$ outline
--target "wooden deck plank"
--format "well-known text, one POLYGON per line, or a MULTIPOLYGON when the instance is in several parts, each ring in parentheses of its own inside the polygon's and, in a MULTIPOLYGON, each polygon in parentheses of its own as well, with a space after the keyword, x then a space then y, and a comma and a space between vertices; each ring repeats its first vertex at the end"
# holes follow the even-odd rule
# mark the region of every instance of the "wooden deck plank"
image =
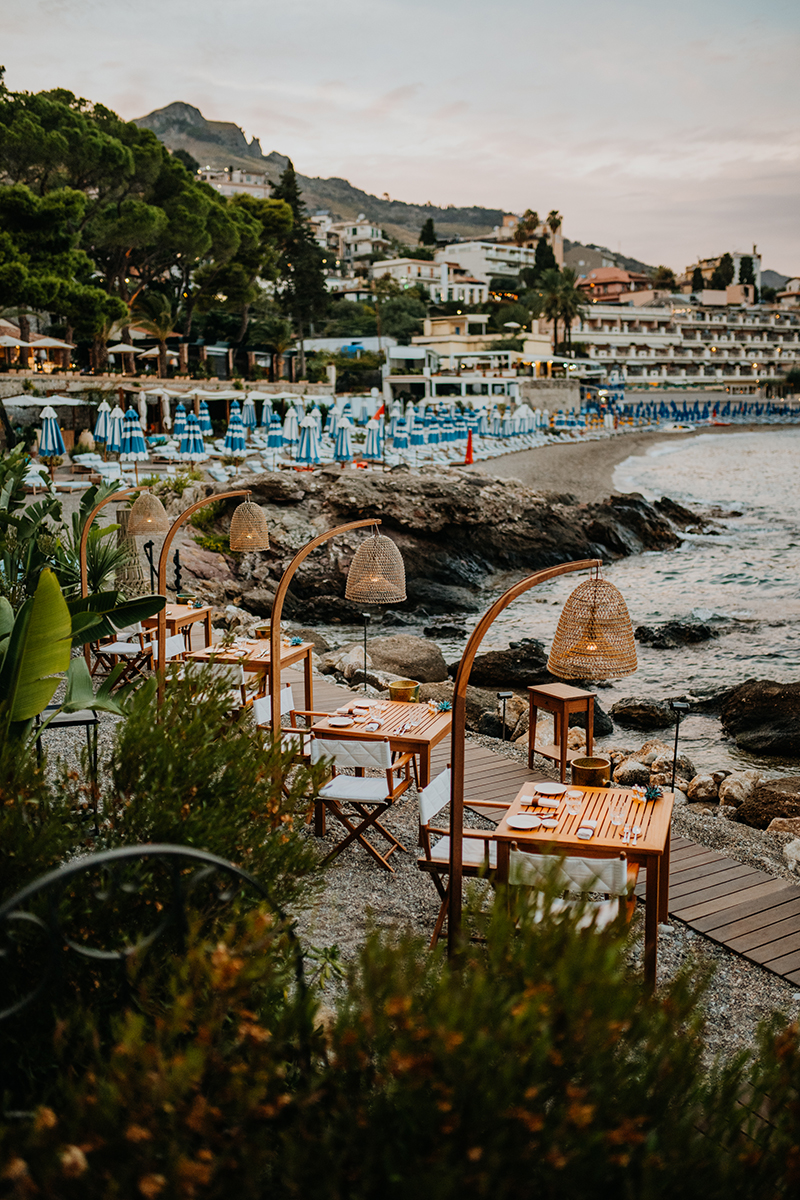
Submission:
POLYGON ((691 895, 709 899, 717 895, 724 895, 747 886, 754 886, 758 883, 766 882, 771 878, 760 871, 744 868, 737 863, 713 875, 689 879, 679 879, 674 887, 670 877, 670 896, 674 906, 691 895))
POLYGON ((770 897, 781 890, 781 884, 775 880, 769 880, 752 887, 747 887, 718 897, 702 899, 698 902, 682 901, 674 907, 675 915, 691 924, 704 917, 716 915, 721 911, 752 901, 756 901, 770 897))
POLYGON ((724 882, 736 873, 743 875, 747 873, 765 875, 756 868, 750 868, 729 859, 723 858, 716 862, 702 864, 698 867, 681 870, 671 871, 670 876, 671 893, 680 894, 678 888, 695 887, 699 889, 715 884, 724 882))
POLYGON ((800 899, 787 903, 764 914, 759 914, 737 924, 748 928, 740 930, 734 926, 724 927, 725 943, 740 953, 746 953, 769 942, 791 934, 795 930, 800 929, 800 899))
POLYGON ((796 899, 800 892, 796 887, 783 883, 778 889, 758 897, 745 897, 736 905, 724 911, 714 911, 701 916, 697 916, 688 921, 700 932, 713 936, 719 931, 721 935, 715 940, 724 941, 724 927, 732 924, 743 918, 752 917, 779 906, 787 901, 796 899))

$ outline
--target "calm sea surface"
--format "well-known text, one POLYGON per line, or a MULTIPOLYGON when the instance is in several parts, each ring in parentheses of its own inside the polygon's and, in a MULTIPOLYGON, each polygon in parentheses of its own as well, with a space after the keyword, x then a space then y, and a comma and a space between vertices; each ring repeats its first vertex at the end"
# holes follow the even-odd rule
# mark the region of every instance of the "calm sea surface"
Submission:
MULTIPOLYGON (((718 507, 730 513, 714 522, 718 535, 688 536, 679 550, 646 554, 609 564, 603 574, 623 592, 634 626, 658 624, 670 619, 703 620, 719 627, 719 639, 675 650, 658 650, 638 645, 638 673, 598 692, 604 709, 622 697, 698 697, 753 677, 790 681, 800 679, 800 429, 772 428, 757 432, 703 433, 691 438, 657 440, 644 456, 627 458, 617 469, 613 484, 619 491, 639 492, 651 499, 666 496, 693 506, 718 507)), ((511 640, 534 636, 549 647, 563 602, 579 580, 568 576, 538 587, 510 607, 493 625, 483 649, 502 648, 511 640)), ((699 769, 768 766, 772 772, 800 773, 800 760, 754 759, 723 738, 716 718, 691 714, 681 725, 681 746, 699 769)), ((638 745, 640 734, 619 729, 607 743, 638 745)), ((457 660, 463 648, 463 641, 440 642, 447 661, 457 660)), ((661 735, 670 742, 670 730, 661 735)))

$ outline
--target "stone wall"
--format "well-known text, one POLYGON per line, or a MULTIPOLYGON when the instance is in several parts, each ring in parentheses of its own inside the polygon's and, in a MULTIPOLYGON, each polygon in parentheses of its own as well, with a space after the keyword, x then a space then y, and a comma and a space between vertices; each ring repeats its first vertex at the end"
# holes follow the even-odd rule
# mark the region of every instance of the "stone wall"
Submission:
POLYGON ((580 410, 580 387, 577 381, 564 379, 539 379, 520 377, 519 382, 520 401, 526 403, 529 407, 541 409, 546 408, 551 412, 559 409, 580 410))

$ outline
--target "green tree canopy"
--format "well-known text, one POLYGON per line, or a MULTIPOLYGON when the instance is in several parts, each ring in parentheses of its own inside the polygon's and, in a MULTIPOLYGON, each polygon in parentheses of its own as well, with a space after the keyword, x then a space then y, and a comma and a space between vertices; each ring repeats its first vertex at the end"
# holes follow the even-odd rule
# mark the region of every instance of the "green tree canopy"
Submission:
POLYGON ((420 245, 436 247, 437 241, 433 218, 428 216, 424 222, 420 231, 419 240, 420 245))
POLYGON ((734 280, 735 270, 732 257, 727 251, 722 256, 718 265, 714 270, 711 280, 711 288, 714 290, 725 290, 734 280))
POLYGON ((699 266, 695 266, 692 273, 691 286, 692 292, 700 292, 705 288, 705 283, 702 271, 699 266))
POLYGON ((740 261, 738 282, 741 284, 755 285, 755 279, 753 259, 751 256, 743 256, 740 261))
POLYGON ((279 297, 285 312, 293 320, 300 339, 299 360, 301 376, 305 374, 305 358, 303 346, 303 335, 314 323, 323 319, 327 312, 329 300, 322 263, 323 252, 314 239, 308 220, 306 208, 301 196, 293 163, 289 160, 278 184, 273 186, 273 199, 285 201, 294 217, 291 227, 281 240, 279 263, 280 278, 279 297))

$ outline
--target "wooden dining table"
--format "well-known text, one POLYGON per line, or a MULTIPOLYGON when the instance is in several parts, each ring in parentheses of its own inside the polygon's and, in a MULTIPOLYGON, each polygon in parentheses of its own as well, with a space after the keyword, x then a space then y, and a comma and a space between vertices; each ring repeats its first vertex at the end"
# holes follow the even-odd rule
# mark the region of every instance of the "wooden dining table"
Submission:
POLYGON ((494 836, 497 843, 497 880, 508 881, 511 844, 515 843, 520 851, 532 853, 550 853, 588 858, 618 857, 623 852, 629 861, 646 869, 644 975, 651 989, 656 983, 658 923, 668 920, 670 827, 674 800, 673 793, 664 793, 658 801, 638 802, 634 790, 623 788, 569 788, 584 793, 580 814, 567 815, 563 796, 546 798, 560 801, 557 809, 542 807, 535 782, 525 782, 498 826, 494 836), (556 827, 522 830, 511 827, 508 821, 521 814, 554 817, 559 821, 556 827), (625 804, 622 824, 616 826, 611 823, 609 808, 615 799, 625 804), (577 830, 587 821, 598 822, 591 839, 577 838, 577 830), (641 828, 635 845, 624 843, 625 826, 641 828))
POLYGON ((411 753, 419 759, 419 787, 426 787, 431 778, 431 757, 433 749, 451 730, 452 712, 431 712, 426 704, 395 701, 365 701, 374 713, 378 708, 379 729, 368 732, 365 727, 370 718, 356 714, 353 724, 343 728, 332 725, 330 721, 338 716, 334 713, 313 724, 311 731, 316 737, 341 740, 380 740, 388 738, 392 752, 411 753))
MULTIPOLYGON (((184 654, 184 661, 210 662, 212 658, 218 664, 241 664, 245 671, 264 677, 268 675, 271 658, 271 643, 265 639, 246 639, 226 648, 211 645, 184 654)), ((304 709, 313 711, 313 678, 312 655, 315 644, 308 642, 293 645, 283 642, 281 646, 280 666, 281 671, 302 661, 304 673, 304 709)))
MULTIPOLYGON (((210 646, 213 640, 212 625, 212 606, 205 605, 196 609, 192 604, 166 604, 165 610, 167 634, 170 636, 183 631, 187 649, 190 649, 191 629, 192 625, 201 621, 205 623, 205 645, 210 646)), ((142 621, 142 627, 147 630, 158 628, 158 616, 142 621)))

